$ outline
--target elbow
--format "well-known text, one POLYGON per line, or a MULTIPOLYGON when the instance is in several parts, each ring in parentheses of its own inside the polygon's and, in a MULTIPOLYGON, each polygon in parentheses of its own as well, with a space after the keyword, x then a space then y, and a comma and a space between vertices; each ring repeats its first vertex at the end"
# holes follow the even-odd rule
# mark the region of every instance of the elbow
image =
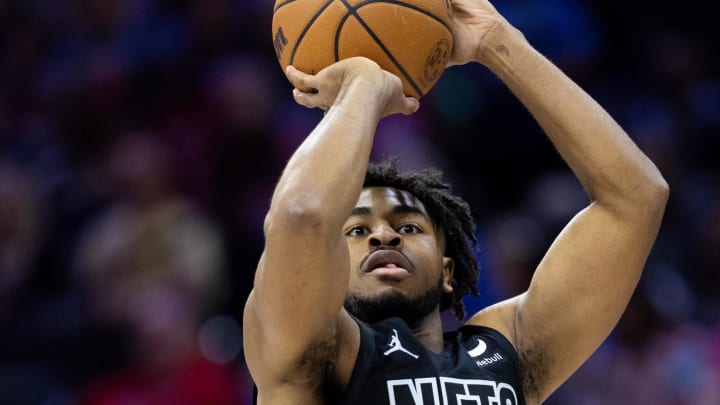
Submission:
POLYGON ((657 220, 663 216, 669 197, 669 184, 658 170, 653 166, 652 170, 647 171, 643 174, 639 176, 635 176, 631 182, 627 182, 622 186, 606 193, 599 193, 594 197, 595 202, 599 203, 606 206, 615 212, 623 216, 627 216, 634 221, 643 218, 657 220))
POLYGON ((305 193, 300 193, 290 198, 286 198, 271 205, 271 207, 265 219, 264 226, 264 231, 266 235, 276 232, 282 232, 286 230, 290 230, 294 232, 300 232, 304 230, 316 230, 322 226, 326 221, 326 217, 323 213, 323 208, 319 198, 313 196, 305 193))
POLYGON ((648 187, 648 195, 650 202, 656 205, 664 211, 666 205, 669 198, 670 188, 668 183, 657 168, 647 181, 648 187))
POLYGON ((670 188, 669 184, 662 175, 660 175, 656 185, 658 198, 661 201, 663 206, 665 206, 669 198, 670 188))
POLYGON ((630 206, 634 206, 635 215, 639 217, 643 214, 648 215, 652 217, 659 218, 663 217, 669 196, 669 184, 657 169, 656 169, 639 184, 631 194, 629 201, 633 202, 630 206))

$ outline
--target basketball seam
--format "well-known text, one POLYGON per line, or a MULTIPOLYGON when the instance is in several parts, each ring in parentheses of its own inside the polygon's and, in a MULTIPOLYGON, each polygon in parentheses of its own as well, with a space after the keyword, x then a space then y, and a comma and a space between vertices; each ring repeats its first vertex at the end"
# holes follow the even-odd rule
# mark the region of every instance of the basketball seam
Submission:
MULTIPOLYGON (((408 8, 415 10, 435 20, 445 27, 452 34, 452 28, 442 19, 436 15, 413 4, 407 3, 400 1, 374 0, 366 0, 354 6, 356 10, 364 6, 375 3, 388 3, 390 4, 408 8)), ((287 0, 290 1, 295 1, 293 0, 287 0)))
POLYGON ((420 97, 424 95, 422 91, 406 71, 376 34, 372 30, 361 17, 356 13, 360 5, 354 7, 348 4, 346 0, 341 0, 342 2, 347 8, 349 12, 344 18, 336 33, 335 50, 335 60, 339 61, 339 40, 338 40, 342 25, 346 21, 350 14, 354 16, 367 32, 380 47, 386 55, 397 68, 420 97))
MULTIPOLYGON (((333 0, 328 0, 317 12, 310 20, 298 37, 292 52, 289 63, 291 64, 294 62, 294 58, 299 47, 304 37, 317 18, 335 1, 333 0)), ((287 0, 292 1, 294 0, 287 0)))
POLYGON ((281 8, 290 3, 297 1, 298 0, 286 0, 286 1, 281 3, 277 5, 273 11, 273 15, 275 13, 281 8))

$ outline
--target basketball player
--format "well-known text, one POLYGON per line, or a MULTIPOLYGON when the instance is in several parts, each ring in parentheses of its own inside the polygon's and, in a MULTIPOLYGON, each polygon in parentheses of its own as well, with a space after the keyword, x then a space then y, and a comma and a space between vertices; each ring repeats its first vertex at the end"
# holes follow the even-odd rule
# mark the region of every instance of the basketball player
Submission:
POLYGON ((584 187, 591 201, 562 231, 539 264, 527 292, 471 314, 460 330, 443 336, 440 311, 449 307, 462 316, 461 295, 474 290, 477 266, 466 245, 473 235, 466 203, 452 195, 434 171, 398 175, 392 162, 370 167, 368 162, 376 126, 382 117, 396 113, 410 114, 417 110, 419 101, 403 96, 400 80, 365 58, 343 60, 312 76, 289 67, 286 73, 295 87, 294 99, 304 106, 326 110, 324 117, 290 159, 276 187, 265 223, 266 245, 244 313, 244 352, 262 404, 540 404, 594 352, 615 326, 633 292, 659 228, 668 194, 668 185, 651 161, 637 148, 618 124, 587 94, 541 55, 485 0, 452 0, 455 46, 451 60, 455 64, 480 62, 499 77, 536 119, 584 187))

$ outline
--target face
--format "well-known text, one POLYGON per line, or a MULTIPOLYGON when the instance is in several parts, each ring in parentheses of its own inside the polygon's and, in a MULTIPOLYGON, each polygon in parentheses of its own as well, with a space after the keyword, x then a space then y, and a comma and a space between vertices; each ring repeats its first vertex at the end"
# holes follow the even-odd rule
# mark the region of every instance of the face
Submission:
POLYGON ((389 316, 400 316, 410 323, 420 320, 438 308, 442 294, 452 292, 451 282, 453 267, 453 260, 443 256, 443 242, 422 203, 409 192, 386 187, 364 188, 353 212, 346 222, 343 229, 349 247, 351 268, 348 295, 345 306, 354 315, 368 322, 373 322, 389 316))

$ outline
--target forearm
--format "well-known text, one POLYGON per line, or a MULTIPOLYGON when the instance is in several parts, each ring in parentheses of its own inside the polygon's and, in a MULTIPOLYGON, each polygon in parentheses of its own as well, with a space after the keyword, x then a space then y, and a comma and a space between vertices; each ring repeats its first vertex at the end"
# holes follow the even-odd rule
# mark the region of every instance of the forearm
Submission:
POLYGON ((285 367, 288 363, 278 362, 281 358, 291 363, 297 361, 311 342, 331 338, 344 299, 349 277, 347 244, 341 232, 342 226, 357 201, 365 174, 375 130, 381 115, 377 95, 366 79, 344 82, 322 120, 292 155, 276 187, 265 223, 265 249, 256 272, 253 293, 258 304, 248 301, 247 319, 255 324, 262 336, 256 340, 264 353, 271 353, 274 363, 285 367), (289 330, 295 337, 290 345, 284 340, 289 330))
POLYGON ((572 169, 592 199, 604 204, 625 206, 628 201, 640 198, 654 199, 658 189, 666 188, 663 178, 655 166, 639 149, 609 114, 583 90, 554 65, 530 46, 519 31, 510 30, 494 36, 484 55, 485 63, 510 89, 525 106, 541 126, 556 148, 572 169))
POLYGON ((355 204, 361 188, 368 162, 377 125, 381 117, 380 100, 359 79, 350 83, 338 93, 338 98, 328 110, 322 120, 291 157, 278 183, 271 202, 271 214, 277 209, 303 215, 321 215, 323 221, 340 228, 355 204))

